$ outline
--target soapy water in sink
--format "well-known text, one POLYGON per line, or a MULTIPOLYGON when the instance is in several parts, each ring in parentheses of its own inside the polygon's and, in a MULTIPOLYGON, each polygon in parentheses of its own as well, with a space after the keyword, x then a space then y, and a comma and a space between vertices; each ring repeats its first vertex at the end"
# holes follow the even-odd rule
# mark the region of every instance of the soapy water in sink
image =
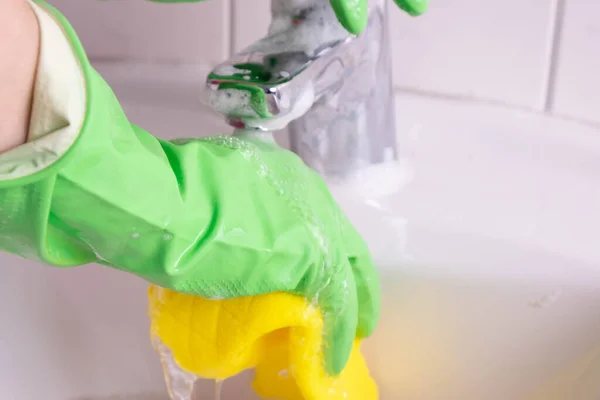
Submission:
MULTIPOLYGON (((380 323, 373 337, 364 343, 364 351, 371 370, 380 388, 382 399, 421 399, 426 400, 453 399, 476 400, 483 399, 514 400, 529 400, 528 395, 550 383, 554 376, 564 373, 574 363, 600 344, 600 296, 579 286, 562 286, 549 283, 512 284, 482 280, 421 274, 410 272, 433 267, 414 263, 410 265, 398 266, 382 265, 382 313, 380 323)), ((568 397, 559 400, 573 400, 568 397)))

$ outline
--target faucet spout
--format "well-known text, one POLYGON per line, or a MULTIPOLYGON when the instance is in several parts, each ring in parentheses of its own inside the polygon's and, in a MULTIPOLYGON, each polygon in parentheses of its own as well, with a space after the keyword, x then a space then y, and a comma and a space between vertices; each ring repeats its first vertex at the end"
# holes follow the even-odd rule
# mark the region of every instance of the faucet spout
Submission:
POLYGON ((212 108, 223 114, 231 125, 238 128, 272 131, 287 128, 292 149, 310 166, 327 177, 343 177, 361 167, 395 158, 395 128, 391 68, 387 34, 386 5, 385 0, 370 0, 368 26, 360 36, 350 35, 339 23, 327 0, 272 0, 272 22, 267 36, 214 69, 208 77, 203 97, 212 108))

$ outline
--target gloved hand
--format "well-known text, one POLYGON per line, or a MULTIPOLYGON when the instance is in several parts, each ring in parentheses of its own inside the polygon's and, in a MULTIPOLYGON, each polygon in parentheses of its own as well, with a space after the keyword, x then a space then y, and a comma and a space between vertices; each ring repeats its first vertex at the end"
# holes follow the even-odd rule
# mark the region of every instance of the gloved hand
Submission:
POLYGON ((251 134, 245 139, 221 137, 184 145, 205 146, 202 157, 205 171, 202 190, 209 201, 204 210, 198 202, 198 213, 213 216, 210 226, 200 234, 194 245, 195 254, 182 254, 182 263, 174 268, 168 282, 159 282, 178 291, 216 299, 240 297, 280 291, 293 293, 313 300, 323 313, 326 326, 325 335, 325 357, 329 373, 338 374, 346 363, 355 337, 366 337, 372 333, 378 320, 380 303, 379 283, 367 246, 335 202, 321 177, 306 165, 294 154, 272 144, 253 139, 251 134))
POLYGON ((54 165, 30 176, 0 183, 0 249, 60 267, 97 263, 136 275, 154 284, 180 292, 216 299, 244 297, 275 292, 286 292, 305 297, 319 307, 324 317, 324 356, 328 373, 336 376, 345 366, 355 337, 366 337, 372 333, 378 321, 380 304, 379 282, 367 246, 334 201, 322 179, 294 154, 271 144, 232 137, 166 142, 129 123, 109 87, 91 68, 85 59, 80 58, 87 77, 90 108, 76 145, 54 165))
MULTIPOLYGON (((368 13, 368 0, 329 0, 341 24, 352 34, 358 34, 362 32, 367 25, 368 13)), ((397 5, 403 10, 409 14, 415 16, 423 14, 428 9, 428 0, 394 0, 397 5)))
POLYGON ((428 0, 394 0, 397 5, 404 11, 410 15, 415 16, 421 15, 427 11, 429 5, 428 0))
MULTIPOLYGON (((229 298, 281 291, 295 293, 315 301, 323 312, 326 326, 325 341, 329 346, 324 352, 329 372, 338 374, 346 364, 355 336, 365 337, 371 334, 377 323, 380 304, 379 284, 366 244, 339 209, 321 178, 293 154, 260 141, 249 145, 238 139, 213 139, 209 147, 222 155, 226 152, 227 163, 208 166, 212 174, 218 175, 217 184, 207 188, 214 202, 216 219, 213 227, 203 242, 197 242, 203 257, 172 276, 172 282, 158 282, 177 291, 215 298, 229 298), (221 235, 226 230, 239 231, 236 235, 221 235), (206 265, 202 269, 195 265, 206 265)), ((338 18, 350 32, 359 33, 366 26, 367 0, 330 0, 338 18)), ((398 0, 400 6, 412 14, 423 12, 428 0, 398 0)), ((186 2, 198 0, 152 0, 159 2, 186 2)))
POLYGON ((35 0, 39 7, 52 15, 51 23, 59 23, 69 42, 63 48, 64 65, 74 69, 44 86, 44 102, 35 103, 32 119, 40 129, 48 127, 49 131, 39 135, 40 140, 52 134, 55 140, 29 144, 0 163, 0 250, 61 267, 98 263, 134 274, 152 283, 178 291, 210 298, 229 298, 283 291, 303 296, 319 306, 325 321, 324 353, 328 371, 337 375, 346 364, 355 336, 364 337, 372 333, 378 320, 380 303, 379 283, 367 246, 334 201, 322 179, 295 155, 270 143, 229 137, 171 142, 159 139, 129 122, 109 86, 90 65, 74 32, 64 17, 42 0, 35 0), (76 111, 68 112, 61 109, 68 106, 76 111))
MULTIPOLYGON (((335 12, 341 24, 352 34, 358 34, 362 32, 366 26, 368 15, 368 10, 367 6, 368 0, 330 0, 331 5, 335 12)), ((409 14, 415 16, 423 14, 428 8, 428 0, 394 0, 397 5, 403 10, 409 14)), ((151 1, 169 3, 204 1, 202 0, 149 0, 151 1)))

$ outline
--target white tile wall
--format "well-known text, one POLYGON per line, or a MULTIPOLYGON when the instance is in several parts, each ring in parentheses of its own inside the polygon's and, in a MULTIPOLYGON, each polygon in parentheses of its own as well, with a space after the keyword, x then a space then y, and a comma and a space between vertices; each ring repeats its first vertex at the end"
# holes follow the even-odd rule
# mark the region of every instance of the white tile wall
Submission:
POLYGON ((234 0, 234 23, 233 32, 234 44, 233 48, 237 51, 241 50, 266 34, 270 18, 270 0, 234 0))
MULTIPOLYGON (((411 18, 395 7, 391 7, 390 20, 390 33, 394 54, 394 81, 397 86, 418 90, 492 100, 540 110, 545 104, 545 89, 551 44, 555 0, 508 0, 501 2, 473 0, 432 0, 429 12, 420 18, 411 18)), ((265 34, 270 0, 236 0, 235 6, 236 14, 234 36, 237 49, 245 46, 265 34)))
POLYGON ((230 39, 229 26, 230 0, 219 0, 200 3, 164 4, 141 0, 113 0, 107 1, 85 0, 48 0, 68 17, 78 33, 91 58, 114 59, 131 59, 157 61, 215 62, 221 60, 228 54, 230 39))
POLYGON ((530 108, 541 109, 544 103, 544 89, 547 79, 546 71, 551 40, 553 0, 506 0, 502 1, 460 0, 431 0, 429 12, 418 18, 411 18, 395 7, 391 13, 391 35, 394 52, 394 80, 397 85, 412 89, 492 100, 530 108))
MULTIPOLYGON (((594 17, 600 10, 600 2, 593 0, 506 0, 502 1, 460 0, 431 0, 430 11, 420 18, 408 17, 393 6, 390 15, 392 44, 394 55, 394 82, 397 87, 438 94, 474 98, 542 111, 548 106, 551 112, 576 118, 600 122, 600 74, 595 74, 600 68, 600 25, 595 24, 594 17), (566 3, 564 19, 561 10, 566 3)), ((109 1, 79 0, 49 0, 69 16, 86 45, 92 59, 130 59, 173 62, 178 61, 211 64, 223 59, 232 51, 239 50, 265 34, 269 19, 270 0, 214 0, 194 4, 157 4, 142 0, 113 0, 109 1)))
POLYGON ((600 2, 595 0, 564 0, 565 4, 562 31, 559 42, 559 47, 554 96, 551 106, 553 111, 558 114, 596 122, 600 122, 600 25, 597 18, 600 13, 600 2))

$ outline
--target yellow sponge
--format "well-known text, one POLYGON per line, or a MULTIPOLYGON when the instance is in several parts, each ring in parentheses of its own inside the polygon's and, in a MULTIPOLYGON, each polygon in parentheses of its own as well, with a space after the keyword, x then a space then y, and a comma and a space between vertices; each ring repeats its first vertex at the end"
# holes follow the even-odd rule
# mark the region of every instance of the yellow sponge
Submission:
POLYGON ((176 362, 181 368, 202 378, 222 380, 233 376, 246 369, 255 368, 256 376, 253 386, 258 395, 265 398, 288 400, 378 400, 378 391, 360 352, 360 342, 356 339, 348 365, 338 377, 329 377, 323 369, 322 338, 323 321, 320 311, 303 298, 285 293, 276 293, 226 300, 211 300, 178 293, 152 285, 149 291, 149 308, 152 335, 159 338, 171 351, 176 362))

